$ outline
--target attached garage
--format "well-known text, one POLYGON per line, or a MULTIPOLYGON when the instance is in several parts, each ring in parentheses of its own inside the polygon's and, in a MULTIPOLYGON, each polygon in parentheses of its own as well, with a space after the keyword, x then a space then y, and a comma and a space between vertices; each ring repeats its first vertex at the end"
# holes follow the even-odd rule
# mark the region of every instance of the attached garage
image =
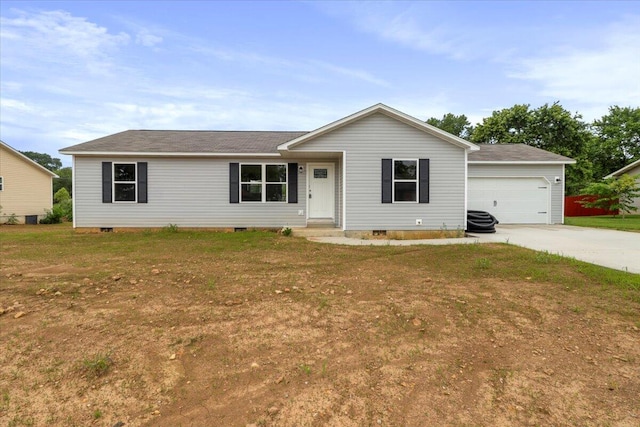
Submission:
POLYGON ((497 217, 502 224, 550 224, 550 185, 545 178, 527 177, 518 178, 504 177, 471 177, 468 182, 468 209, 486 211, 497 217))
POLYGON ((481 144, 480 150, 469 154, 468 163, 467 209, 487 211, 493 215, 503 224, 547 224, 564 223, 564 165, 576 163, 572 159, 522 144, 481 144))

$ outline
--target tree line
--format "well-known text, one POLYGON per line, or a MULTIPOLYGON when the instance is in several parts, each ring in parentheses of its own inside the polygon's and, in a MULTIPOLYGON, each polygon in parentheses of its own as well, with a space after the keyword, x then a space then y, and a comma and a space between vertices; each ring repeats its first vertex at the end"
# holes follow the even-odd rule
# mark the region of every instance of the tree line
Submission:
POLYGON ((611 106, 607 114, 587 124, 578 113, 571 113, 556 102, 550 105, 546 104, 538 108, 533 108, 528 104, 517 104, 510 108, 494 111, 491 116, 483 119, 481 123, 472 126, 466 116, 447 113, 440 119, 432 117, 426 120, 427 123, 472 142, 495 144, 522 143, 575 159, 577 164, 568 166, 566 170, 566 194, 571 195, 578 194, 591 183, 600 181, 605 176, 625 166, 640 157, 640 108, 611 106))

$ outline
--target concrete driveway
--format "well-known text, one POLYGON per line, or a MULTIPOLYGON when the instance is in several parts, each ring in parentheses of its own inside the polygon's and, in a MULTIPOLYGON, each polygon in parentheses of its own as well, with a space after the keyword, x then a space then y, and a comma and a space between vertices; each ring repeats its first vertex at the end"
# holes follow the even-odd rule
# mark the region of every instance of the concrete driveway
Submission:
POLYGON ((472 234, 480 243, 491 242, 509 243, 528 248, 574 258, 591 263, 624 271, 640 274, 640 233, 560 225, 498 225, 495 234, 472 234))

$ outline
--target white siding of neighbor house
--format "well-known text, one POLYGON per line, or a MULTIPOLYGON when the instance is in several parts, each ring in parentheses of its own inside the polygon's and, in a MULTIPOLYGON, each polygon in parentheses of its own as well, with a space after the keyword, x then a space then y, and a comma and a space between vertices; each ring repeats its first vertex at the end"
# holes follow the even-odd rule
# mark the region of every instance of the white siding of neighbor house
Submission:
POLYGON ((125 227, 162 227, 173 223, 180 227, 207 227, 214 228, 257 227, 274 228, 300 226, 306 226, 306 162, 294 159, 270 158, 207 158, 113 157, 86 157, 76 156, 74 160, 74 180, 75 226, 108 228, 125 227), (298 173, 298 203, 241 203, 233 204, 229 202, 229 166, 231 162, 246 163, 294 163, 305 166, 305 173, 298 173), (102 203, 102 173, 101 165, 103 161, 114 162, 148 162, 148 203, 102 203), (303 215, 298 215, 299 210, 303 210, 303 215))
POLYGON ((552 224, 563 224, 564 184, 563 165, 549 164, 530 165, 522 164, 469 164, 468 169, 468 174, 469 178, 476 177, 543 177, 550 183, 551 193, 551 201, 550 199, 551 213, 550 220, 552 224), (555 182, 555 177, 561 177, 561 182, 557 184, 555 182))
POLYGON ((47 210, 52 209, 52 176, 4 147, 0 145, 0 175, 3 179, 3 189, 0 193, 0 200, 1 212, 0 223, 4 223, 14 213, 19 223, 24 223, 26 215, 37 215, 39 219, 45 216, 47 210))
MULTIPOLYGON (((640 165, 624 173, 626 174, 635 177, 636 179, 639 183, 640 185, 640 165)), ((640 197, 636 198, 633 204, 633 206, 637 207, 639 211, 633 211, 634 214, 640 213, 640 197)))
POLYGON ((375 113, 292 148, 291 151, 338 151, 346 153, 345 213, 344 226, 347 230, 415 230, 464 229, 466 224, 465 215, 465 150, 416 128, 380 113, 375 113), (430 203, 382 203, 381 161, 385 158, 394 159, 430 159, 430 203), (416 226, 416 218, 424 221, 422 226, 416 226))

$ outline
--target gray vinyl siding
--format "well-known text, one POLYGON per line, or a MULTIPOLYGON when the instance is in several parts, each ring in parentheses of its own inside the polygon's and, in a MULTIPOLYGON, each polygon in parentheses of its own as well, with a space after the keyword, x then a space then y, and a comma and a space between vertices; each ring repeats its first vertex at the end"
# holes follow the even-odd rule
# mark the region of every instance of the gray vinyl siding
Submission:
POLYGON ((229 199, 229 163, 283 163, 296 162, 296 159, 264 158, 248 159, 230 158, 210 159, 142 157, 138 158, 96 157, 76 157, 74 170, 75 178, 74 196, 76 227, 162 227, 172 223, 182 227, 264 227, 306 226, 306 174, 298 174, 298 203, 244 203, 230 204, 229 199), (148 162, 148 203, 102 203, 101 165, 102 161, 115 162, 148 162), (299 210, 303 210, 303 215, 298 215, 299 210))
POLYGON ((544 177, 550 183, 551 189, 551 199, 550 203, 551 207, 551 223, 558 224, 563 223, 564 185, 563 165, 546 164, 536 165, 510 164, 503 165, 495 164, 469 164, 468 169, 468 174, 469 178, 476 177, 544 177), (556 185, 555 181, 555 177, 561 177, 562 181, 556 185))
POLYGON ((451 230, 464 229, 466 224, 464 208, 465 202, 465 150, 406 124, 379 113, 375 113, 293 148, 292 151, 341 151, 346 153, 346 182, 341 185, 346 191, 346 215, 344 227, 348 230, 437 230, 445 228, 451 230), (430 158, 430 203, 425 204, 413 203, 381 203, 381 162, 382 158, 401 159, 430 158), (416 219, 422 219, 424 225, 416 226, 416 219))

